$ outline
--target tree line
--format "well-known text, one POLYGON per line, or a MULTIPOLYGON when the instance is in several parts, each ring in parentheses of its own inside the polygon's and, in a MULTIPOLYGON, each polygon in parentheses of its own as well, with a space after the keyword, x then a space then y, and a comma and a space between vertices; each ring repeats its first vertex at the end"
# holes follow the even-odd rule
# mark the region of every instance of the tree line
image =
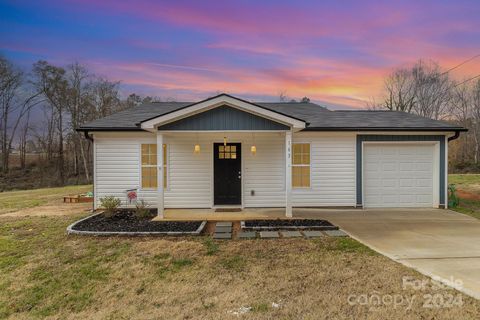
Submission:
MULTIPOLYGON (((40 181, 32 187, 91 182, 92 177, 92 143, 75 129, 85 123, 137 105, 143 102, 159 101, 158 97, 142 97, 133 93, 123 100, 120 94, 120 82, 110 80, 90 72, 87 67, 76 62, 64 67, 54 65, 45 61, 38 61, 26 72, 7 59, 0 56, 0 191, 14 187, 17 180, 40 181), (27 156, 35 155, 35 161, 28 163, 27 156), (15 167, 10 163, 15 158, 15 167)), ((444 71, 438 63, 420 60, 412 66, 395 69, 385 77, 382 98, 368 102, 368 108, 407 112, 434 119, 453 122, 469 129, 468 133, 463 133, 460 138, 452 142, 449 149, 451 171, 480 171, 480 79, 473 78, 460 81, 452 79, 448 71, 444 71)), ((288 98, 283 91, 280 95, 280 101, 296 101, 288 98)), ((299 102, 310 102, 309 98, 305 97, 299 102)))
MULTIPOLYGON (((35 154, 36 175, 28 178, 43 180, 39 185, 64 185, 68 183, 82 183, 91 181, 92 155, 92 144, 76 128, 85 123, 145 102, 150 102, 159 99, 131 94, 125 100, 120 97, 120 83, 91 73, 86 67, 78 63, 73 63, 64 67, 57 66, 44 61, 35 62, 27 73, 4 57, 0 57, 0 135, 1 153, 0 176, 7 180, 16 180, 10 176, 12 169, 11 161, 15 158, 19 169, 28 172, 27 155, 35 154)), ((15 181, 4 181, 4 185, 10 183, 15 183, 15 181)))
POLYGON ((449 157, 450 171, 457 172, 478 172, 480 168, 480 80, 479 76, 455 81, 451 76, 449 70, 443 70, 437 62, 420 60, 412 66, 394 69, 384 80, 383 95, 378 102, 374 98, 366 106, 371 109, 380 109, 412 113, 425 117, 455 123, 470 130, 461 134, 459 139, 452 141, 449 146, 449 157))

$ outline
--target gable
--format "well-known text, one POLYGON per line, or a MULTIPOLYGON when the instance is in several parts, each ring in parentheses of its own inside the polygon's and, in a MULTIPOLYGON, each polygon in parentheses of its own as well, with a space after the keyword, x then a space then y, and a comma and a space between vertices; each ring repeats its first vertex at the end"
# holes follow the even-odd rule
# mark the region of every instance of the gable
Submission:
POLYGON ((289 130, 289 127, 283 124, 261 117, 257 115, 234 108, 226 105, 223 105, 218 107, 172 122, 159 126, 158 130, 186 131, 195 130, 199 130, 203 131, 208 130, 264 130, 289 130))

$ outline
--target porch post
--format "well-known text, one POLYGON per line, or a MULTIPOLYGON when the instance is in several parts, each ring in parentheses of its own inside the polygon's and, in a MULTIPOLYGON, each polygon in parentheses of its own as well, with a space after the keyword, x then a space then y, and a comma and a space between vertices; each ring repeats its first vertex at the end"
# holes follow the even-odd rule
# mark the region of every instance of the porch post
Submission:
POLYGON ((164 171, 163 164, 163 134, 157 132, 157 189, 157 214, 160 218, 164 218, 164 185, 163 176, 164 178, 163 169, 164 171))
POLYGON ((288 130, 285 134, 285 154, 286 164, 285 171, 286 177, 285 181, 286 185, 286 217, 293 217, 291 199, 292 183, 291 178, 292 180, 292 154, 291 150, 292 146, 292 132, 288 130))

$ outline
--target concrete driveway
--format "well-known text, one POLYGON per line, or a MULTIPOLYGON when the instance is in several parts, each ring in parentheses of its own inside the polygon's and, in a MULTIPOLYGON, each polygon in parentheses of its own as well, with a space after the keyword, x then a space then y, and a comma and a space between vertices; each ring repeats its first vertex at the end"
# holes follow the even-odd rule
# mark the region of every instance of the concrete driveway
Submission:
MULTIPOLYGON (((450 210, 430 209, 376 209, 374 210, 365 210, 338 212, 321 212, 320 215, 324 218, 339 226, 354 238, 378 252, 426 275, 440 277, 445 284, 452 285, 451 281, 462 280, 463 286, 459 290, 480 300, 480 220, 450 210)), ((313 216, 313 212, 306 210, 297 210, 295 216, 313 216)))

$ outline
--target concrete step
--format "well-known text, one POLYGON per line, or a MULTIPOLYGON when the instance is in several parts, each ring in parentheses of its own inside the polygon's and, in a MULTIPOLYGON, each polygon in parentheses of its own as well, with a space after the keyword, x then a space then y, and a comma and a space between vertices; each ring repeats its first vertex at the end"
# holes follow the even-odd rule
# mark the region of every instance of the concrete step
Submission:
POLYGON ((232 227, 232 222, 222 221, 221 222, 217 222, 216 225, 218 227, 232 227))
POLYGON ((256 232, 242 232, 238 233, 238 239, 255 239, 256 237, 256 232))
POLYGON ((230 239, 232 238, 232 234, 230 233, 214 233, 213 238, 214 239, 230 239))
POLYGON ((232 227, 218 226, 216 226, 215 229, 215 233, 231 233, 232 231, 232 227))

